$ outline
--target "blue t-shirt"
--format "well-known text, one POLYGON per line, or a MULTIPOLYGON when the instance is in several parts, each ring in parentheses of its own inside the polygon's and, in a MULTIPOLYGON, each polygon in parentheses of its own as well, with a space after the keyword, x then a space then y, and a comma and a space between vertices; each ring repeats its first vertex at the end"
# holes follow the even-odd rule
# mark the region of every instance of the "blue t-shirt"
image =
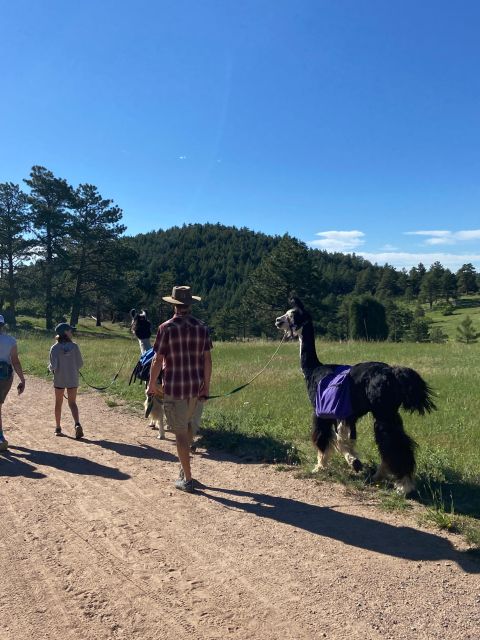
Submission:
POLYGON ((6 362, 11 366, 11 355, 12 349, 16 346, 17 342, 16 339, 9 335, 4 334, 0 334, 0 362, 6 362))

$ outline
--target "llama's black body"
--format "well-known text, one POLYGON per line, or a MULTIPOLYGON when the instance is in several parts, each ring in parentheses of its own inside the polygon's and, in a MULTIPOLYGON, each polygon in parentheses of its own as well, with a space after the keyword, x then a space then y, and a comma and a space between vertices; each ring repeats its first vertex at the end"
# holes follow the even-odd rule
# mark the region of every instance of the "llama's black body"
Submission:
POLYGON ((435 409, 430 388, 415 370, 404 367, 393 367, 381 362, 364 362, 352 366, 348 377, 351 393, 352 417, 342 421, 321 418, 315 415, 315 402, 318 382, 333 371, 337 364, 322 364, 316 355, 314 330, 311 318, 298 298, 293 298, 291 302, 293 306, 285 315, 277 319, 277 326, 298 334, 301 341, 301 366, 305 379, 309 398, 314 410, 313 417, 312 439, 319 452, 318 468, 325 465, 329 450, 335 444, 357 472, 363 467, 354 451, 353 444, 356 438, 356 424, 359 418, 370 412, 374 415, 375 439, 383 462, 376 475, 378 479, 389 473, 395 476, 399 488, 406 493, 413 489, 413 475, 415 467, 415 442, 404 432, 402 419, 399 413, 400 408, 423 415, 435 409))

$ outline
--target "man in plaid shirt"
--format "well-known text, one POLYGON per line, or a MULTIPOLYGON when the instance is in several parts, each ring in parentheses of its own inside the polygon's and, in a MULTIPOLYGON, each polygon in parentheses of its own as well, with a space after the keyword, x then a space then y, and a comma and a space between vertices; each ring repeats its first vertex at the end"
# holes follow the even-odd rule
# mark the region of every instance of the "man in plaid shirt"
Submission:
POLYGON ((207 326, 191 315, 191 305, 202 298, 192 296, 190 286, 175 286, 171 296, 163 297, 164 300, 174 305, 175 315, 159 327, 154 347, 155 356, 151 366, 148 393, 153 395, 160 372, 163 374, 164 408, 169 426, 175 433, 178 454, 182 469, 179 479, 175 483, 176 488, 189 492, 194 492, 194 482, 191 475, 190 458, 190 449, 193 439, 192 429, 190 422, 198 402, 203 402, 208 398, 212 366, 210 351, 212 347, 207 326))

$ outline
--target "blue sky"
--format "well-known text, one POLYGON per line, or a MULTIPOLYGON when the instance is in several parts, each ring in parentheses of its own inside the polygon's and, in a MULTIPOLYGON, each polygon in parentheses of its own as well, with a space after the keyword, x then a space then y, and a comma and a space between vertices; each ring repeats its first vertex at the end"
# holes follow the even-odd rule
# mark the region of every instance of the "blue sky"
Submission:
POLYGON ((84 0, 80 2, 18 0, 2 3, 0 26, 0 180, 22 181, 33 164, 43 164, 72 183, 91 182, 123 208, 128 229, 132 233, 192 222, 220 222, 278 234, 287 232, 320 248, 360 253, 374 261, 402 266, 439 259, 452 269, 469 260, 480 267, 480 51, 480 3, 475 0, 421 0, 148 0, 84 0))

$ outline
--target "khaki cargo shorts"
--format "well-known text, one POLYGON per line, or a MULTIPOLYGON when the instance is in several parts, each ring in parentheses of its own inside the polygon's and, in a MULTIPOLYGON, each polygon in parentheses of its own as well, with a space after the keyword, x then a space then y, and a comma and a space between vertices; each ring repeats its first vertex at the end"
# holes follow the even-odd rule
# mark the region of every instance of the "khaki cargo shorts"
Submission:
POLYGON ((181 432, 187 432, 198 402, 198 398, 189 398, 181 399, 172 397, 174 396, 165 395, 163 401, 164 409, 167 420, 168 426, 174 433, 181 432))

